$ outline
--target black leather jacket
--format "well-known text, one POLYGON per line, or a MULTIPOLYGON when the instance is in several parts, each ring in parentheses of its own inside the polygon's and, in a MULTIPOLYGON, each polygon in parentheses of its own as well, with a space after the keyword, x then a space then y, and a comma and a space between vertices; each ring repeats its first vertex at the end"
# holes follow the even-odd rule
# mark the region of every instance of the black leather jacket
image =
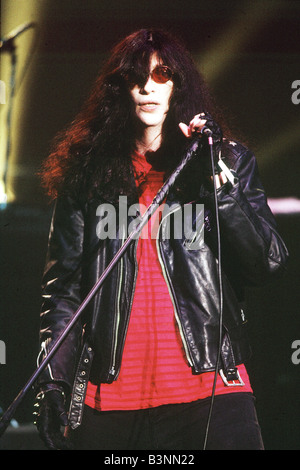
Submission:
MULTIPOLYGON (((235 142, 227 142, 231 158, 225 162, 235 172, 236 180, 233 185, 227 183, 218 190, 218 201, 222 244, 223 312, 223 333, 221 355, 221 367, 225 374, 232 372, 235 366, 249 359, 250 349, 245 332, 247 322, 243 308, 243 292, 246 285, 260 285, 283 272, 288 256, 287 249, 277 232, 274 218, 267 204, 265 194, 258 175, 255 156, 246 148, 235 142)), ((94 383, 110 383, 118 377, 134 293, 137 272, 136 249, 137 241, 134 241, 86 308, 80 320, 73 328, 39 379, 38 384, 51 381, 64 382, 72 391, 72 401, 70 411, 70 423, 73 428, 80 424, 86 388, 89 379, 94 383)), ((191 250, 184 235, 180 239, 167 235, 168 225, 180 204, 171 190, 166 202, 170 209, 160 224, 157 240, 157 248, 163 273, 169 288, 175 314, 191 373, 196 374, 214 370, 217 359, 220 305, 215 218, 213 214, 213 195, 200 190, 198 203, 204 203, 204 243, 191 250)), ((106 201, 100 200, 84 203, 65 197, 57 199, 51 227, 47 263, 43 283, 43 310, 41 316, 41 356, 46 354, 49 347, 67 323, 124 241, 125 231, 117 223, 115 239, 99 240, 97 207, 106 201)), ((134 216, 129 216, 128 223, 134 220, 134 216)))

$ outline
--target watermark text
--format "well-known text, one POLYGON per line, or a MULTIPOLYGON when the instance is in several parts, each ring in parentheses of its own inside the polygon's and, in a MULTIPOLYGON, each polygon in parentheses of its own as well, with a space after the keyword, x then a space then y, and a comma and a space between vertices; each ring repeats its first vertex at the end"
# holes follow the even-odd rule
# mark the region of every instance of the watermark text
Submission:
POLYGON ((291 346, 291 347, 294 351, 292 354, 291 359, 293 364, 295 365, 299 365, 300 363, 300 340, 294 340, 291 346))
POLYGON ((5 341, 0 340, 0 364, 6 364, 6 346, 4 342, 5 341))
POLYGON ((147 208, 141 204, 127 205, 127 196, 120 196, 117 206, 109 203, 100 204, 96 210, 96 215, 99 219, 96 228, 97 237, 102 240, 109 239, 116 239, 121 237, 124 239, 137 230, 137 231, 133 236, 133 239, 143 238, 144 239, 157 239, 158 233, 161 227, 163 239, 183 239, 185 248, 189 250, 196 250, 202 247, 204 235, 204 205, 194 203, 181 205, 177 204, 173 204, 170 206, 163 204, 155 206, 155 211, 150 219, 141 231, 137 229, 147 208))
POLYGON ((300 80, 296 80, 292 82, 291 88, 296 90, 292 93, 291 98, 293 104, 298 105, 300 102, 300 80))

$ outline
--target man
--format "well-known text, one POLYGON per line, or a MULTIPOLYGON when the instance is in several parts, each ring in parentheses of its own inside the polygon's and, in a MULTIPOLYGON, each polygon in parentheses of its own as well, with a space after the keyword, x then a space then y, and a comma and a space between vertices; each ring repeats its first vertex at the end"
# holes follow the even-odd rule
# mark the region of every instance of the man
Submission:
MULTIPOLYGON (((83 109, 59 140, 46 162, 42 173, 43 183, 55 202, 43 288, 44 303, 41 318, 41 357, 45 355, 128 235, 127 228, 140 217, 167 177, 178 165, 191 138, 199 136, 200 153, 184 170, 170 190, 164 202, 169 211, 157 214, 155 236, 141 236, 134 241, 99 290, 38 381, 38 410, 37 425, 41 436, 49 448, 68 449, 71 441, 75 449, 190 449, 202 449, 204 440, 206 449, 264 449, 254 406, 253 393, 245 365, 251 351, 245 333, 246 321, 243 305, 246 285, 260 285, 283 272, 288 253, 278 233, 259 178, 255 157, 247 148, 232 139, 221 116, 216 112, 204 82, 185 48, 167 33, 157 30, 140 30, 127 37, 115 47, 83 109), (204 207, 204 242, 192 247, 185 231, 177 238, 171 228, 179 224, 175 213, 198 204, 204 207), (218 210, 216 219, 209 141, 202 132, 206 127, 212 135, 214 149, 218 210), (105 211, 113 207, 114 226, 107 237, 105 211), (208 417, 212 394, 216 397, 207 435, 208 417), (120 202, 121 195, 126 201, 126 219, 119 216, 125 212, 120 202), (221 308, 223 312, 221 339, 219 328, 221 308), (60 425, 67 426, 66 437, 61 434, 60 425), (218 271, 222 260, 222 287, 218 271), (221 260, 218 237, 221 233, 221 260)), ((196 218, 190 218, 190 232, 194 233, 196 218)))

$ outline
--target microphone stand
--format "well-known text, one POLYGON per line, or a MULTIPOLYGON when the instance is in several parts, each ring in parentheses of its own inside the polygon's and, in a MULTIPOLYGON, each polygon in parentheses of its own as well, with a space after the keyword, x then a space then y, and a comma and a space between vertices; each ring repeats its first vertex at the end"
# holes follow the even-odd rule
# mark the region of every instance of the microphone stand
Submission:
MULTIPOLYGON (((4 171, 3 177, 4 191, 8 190, 7 189, 7 180, 9 164, 9 160, 11 151, 11 131, 12 121, 13 107, 16 89, 17 56, 15 43, 14 41, 17 37, 30 28, 34 27, 35 23, 30 22, 22 25, 14 29, 6 38, 0 39, 0 53, 4 52, 8 52, 11 57, 11 70, 9 82, 10 84, 10 92, 8 109, 6 121, 7 129, 7 138, 5 158, 4 171)), ((0 208, 6 207, 6 199, 0 202, 0 208)))
POLYGON ((184 157, 181 162, 165 182, 156 195, 144 214, 141 221, 129 235, 125 242, 105 269, 100 277, 82 303, 75 312, 72 318, 58 337, 53 343, 49 352, 32 375, 3 415, 0 421, 0 437, 4 434, 15 412, 27 393, 31 388, 56 352, 79 318, 83 311, 94 296, 109 274, 119 260, 124 254, 131 242, 146 224, 157 208, 161 204, 170 188, 175 182, 179 175, 186 165, 197 153, 201 138, 196 137, 188 147, 184 157))
MULTIPOLYGON (((4 189, 6 193, 7 187, 7 177, 9 161, 11 149, 11 125, 12 121, 13 105, 15 93, 16 77, 17 63, 17 59, 16 48, 12 40, 6 50, 10 53, 11 59, 11 63, 10 86, 9 108, 8 109, 6 121, 7 127, 7 140, 6 147, 5 162, 3 178, 4 189)), ((6 199, 0 203, 6 205, 6 199)))

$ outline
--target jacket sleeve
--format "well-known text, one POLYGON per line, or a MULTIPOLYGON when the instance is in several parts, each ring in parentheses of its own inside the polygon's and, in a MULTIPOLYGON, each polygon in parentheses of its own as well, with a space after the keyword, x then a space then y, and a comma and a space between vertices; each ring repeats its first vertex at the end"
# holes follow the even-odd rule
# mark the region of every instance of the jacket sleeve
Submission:
POLYGON ((244 285, 260 285, 283 273, 285 269, 288 257, 288 251, 283 241, 277 231, 275 219, 267 203, 265 192, 259 177, 256 159, 252 152, 239 144, 232 144, 238 147, 233 150, 236 158, 233 167, 236 177, 236 181, 232 186, 226 184, 218 190, 218 200, 220 223, 221 230, 232 255, 232 262, 239 266, 239 271, 243 278, 244 285))
MULTIPOLYGON (((47 354, 51 345, 59 336, 81 303, 81 294, 80 290, 81 280, 84 225, 83 212, 79 205, 70 198, 65 197, 56 200, 51 224, 46 264, 42 284, 42 295, 43 299, 40 328, 40 343, 41 347, 38 359, 38 364, 47 354)), ((74 375, 79 344, 82 330, 80 319, 70 331, 60 347, 56 352, 47 367, 41 374, 37 382, 38 385, 51 381, 62 382, 71 388, 74 375)))

